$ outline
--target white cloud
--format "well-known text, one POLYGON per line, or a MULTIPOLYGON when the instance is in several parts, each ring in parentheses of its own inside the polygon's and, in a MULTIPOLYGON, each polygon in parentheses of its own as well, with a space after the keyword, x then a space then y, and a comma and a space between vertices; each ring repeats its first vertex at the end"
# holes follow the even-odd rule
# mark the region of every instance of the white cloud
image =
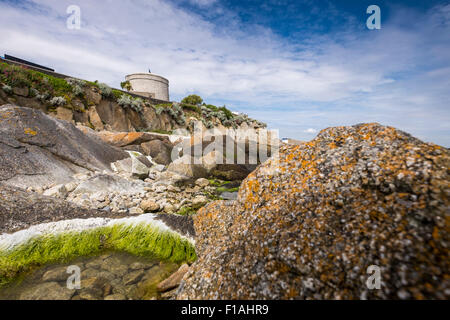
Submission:
POLYGON ((319 131, 313 128, 309 128, 303 131, 305 133, 313 134, 318 132, 319 131))
POLYGON ((211 6, 212 4, 216 3, 217 0, 187 0, 191 3, 198 6, 203 7, 211 6))
MULTIPOLYGON (((416 23, 405 28, 401 24, 405 18, 399 17, 400 24, 383 25, 382 30, 365 32, 364 37, 347 33, 327 35, 300 44, 289 42, 276 36, 268 29, 258 26, 243 28, 237 17, 226 11, 228 24, 220 28, 196 15, 164 1, 152 0, 138 0, 131 2, 79 0, 77 4, 81 7, 82 27, 79 31, 65 29, 66 9, 70 1, 41 0, 24 10, 0 2, 0 46, 5 52, 53 67, 59 72, 92 80, 98 80, 117 87, 126 74, 149 69, 170 79, 170 91, 172 99, 178 99, 191 92, 199 93, 206 100, 217 104, 226 103, 233 109, 243 111, 281 130, 282 135, 298 138, 310 137, 311 132, 304 132, 305 128, 322 128, 330 126, 372 121, 396 126, 426 139, 450 145, 448 101, 449 73, 449 6, 440 7, 415 19, 416 23)), ((202 6, 215 1, 203 0, 192 0, 202 6)))

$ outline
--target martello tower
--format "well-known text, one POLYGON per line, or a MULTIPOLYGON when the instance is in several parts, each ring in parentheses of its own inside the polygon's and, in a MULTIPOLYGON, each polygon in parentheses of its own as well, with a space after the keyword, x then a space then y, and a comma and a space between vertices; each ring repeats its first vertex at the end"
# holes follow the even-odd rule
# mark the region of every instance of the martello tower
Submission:
POLYGON ((129 81, 132 88, 131 92, 144 96, 166 101, 169 101, 169 83, 168 79, 158 75, 151 73, 135 73, 126 76, 126 80, 129 81))

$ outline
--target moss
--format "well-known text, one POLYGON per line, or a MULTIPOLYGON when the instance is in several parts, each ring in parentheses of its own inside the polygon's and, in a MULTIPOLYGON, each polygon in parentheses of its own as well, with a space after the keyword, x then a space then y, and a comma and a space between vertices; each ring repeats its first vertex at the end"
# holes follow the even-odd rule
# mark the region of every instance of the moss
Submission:
POLYGON ((124 93, 116 89, 112 89, 112 95, 113 95, 115 100, 118 100, 124 93))
POLYGON ((214 186, 219 187, 231 182, 232 181, 228 181, 216 179, 208 179, 208 180, 210 184, 210 185, 214 186))
POLYGON ((182 103, 181 105, 184 110, 185 108, 185 110, 194 112, 196 114, 201 114, 201 110, 198 106, 189 104, 182 103))
POLYGON ((168 134, 168 135, 172 134, 172 131, 168 131, 157 129, 149 129, 148 132, 152 132, 162 134, 168 134))
POLYGON ((96 80, 95 82, 89 81, 84 81, 90 86, 91 86, 99 88, 98 81, 96 80))
POLYGON ((162 231, 158 228, 143 224, 132 226, 118 225, 87 230, 80 232, 71 232, 60 234, 43 236, 31 239, 25 243, 8 251, 0 251, 0 287, 14 280, 20 273, 27 272, 36 267, 51 263, 65 263, 77 257, 97 255, 105 251, 120 251, 129 253, 137 256, 141 256, 179 263, 184 261, 191 262, 196 260, 195 248, 190 241, 173 232, 167 231, 162 231))
POLYGON ((227 189, 229 188, 224 187, 220 187, 215 190, 220 193, 225 192, 235 192, 239 191, 239 187, 231 188, 227 189))
POLYGON ((167 108, 172 106, 172 103, 164 103, 160 104, 154 105, 154 108, 157 109, 163 108, 167 108))
POLYGON ((224 199, 219 196, 213 193, 207 192, 205 192, 205 194, 208 198, 209 199, 214 201, 218 200, 222 200, 224 199))
POLYGON ((184 206, 186 207, 183 207, 175 214, 187 216, 191 215, 196 214, 197 210, 189 206, 184 206))

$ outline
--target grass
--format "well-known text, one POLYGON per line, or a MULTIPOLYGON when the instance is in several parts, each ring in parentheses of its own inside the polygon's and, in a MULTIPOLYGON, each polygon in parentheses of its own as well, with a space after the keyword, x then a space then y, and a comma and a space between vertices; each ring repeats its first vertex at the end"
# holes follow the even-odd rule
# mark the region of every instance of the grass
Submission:
POLYGON ((80 232, 71 232, 60 234, 43 236, 31 239, 25 243, 11 250, 0 252, 0 287, 10 283, 22 273, 30 271, 34 268, 51 263, 65 263, 77 257, 97 255, 107 251, 121 251, 140 256, 179 263, 184 262, 192 262, 196 260, 195 246, 188 240, 173 232, 161 230, 157 228, 143 224, 134 226, 118 225, 87 230, 80 232))

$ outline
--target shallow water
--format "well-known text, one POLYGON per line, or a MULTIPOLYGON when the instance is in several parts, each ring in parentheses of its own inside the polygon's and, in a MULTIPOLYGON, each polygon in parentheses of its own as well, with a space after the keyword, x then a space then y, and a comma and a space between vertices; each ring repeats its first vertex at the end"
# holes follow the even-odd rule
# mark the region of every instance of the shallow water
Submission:
POLYGON ((79 258, 74 260, 69 263, 49 265, 39 268, 0 290, 0 300, 46 300, 50 299, 67 300, 114 300, 130 299, 134 300, 145 299, 157 299, 161 298, 156 289, 157 284, 178 269, 178 264, 143 258, 124 253, 118 253, 114 252, 95 257, 79 258), (67 287, 67 283, 74 284, 74 271, 68 273, 68 266, 78 266, 80 271, 80 289, 71 289, 67 287))

